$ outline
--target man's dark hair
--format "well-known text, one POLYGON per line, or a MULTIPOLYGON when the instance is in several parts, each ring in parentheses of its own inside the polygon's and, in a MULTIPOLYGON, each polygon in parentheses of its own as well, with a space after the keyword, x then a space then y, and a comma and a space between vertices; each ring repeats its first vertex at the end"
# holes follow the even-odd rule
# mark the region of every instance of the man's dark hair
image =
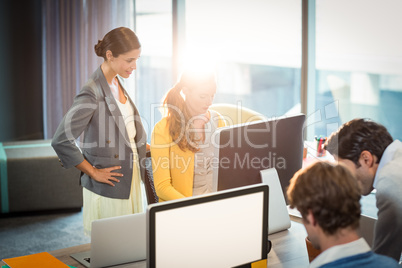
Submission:
POLYGON ((340 126, 339 131, 333 132, 323 147, 333 155, 335 155, 343 159, 348 159, 355 163, 358 168, 360 165, 358 161, 362 151, 368 151, 377 157, 377 163, 379 162, 387 146, 393 142, 393 138, 384 126, 368 119, 354 119, 340 126))

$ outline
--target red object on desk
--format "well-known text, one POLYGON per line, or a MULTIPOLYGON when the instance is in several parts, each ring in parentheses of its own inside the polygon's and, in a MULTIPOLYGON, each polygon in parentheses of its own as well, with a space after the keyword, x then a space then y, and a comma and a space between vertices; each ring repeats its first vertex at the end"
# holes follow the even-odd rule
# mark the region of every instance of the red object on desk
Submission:
POLYGON ((323 146, 326 140, 326 138, 322 138, 322 137, 319 138, 315 137, 316 149, 316 155, 317 157, 321 157, 325 156, 326 152, 326 150, 324 150, 323 146))

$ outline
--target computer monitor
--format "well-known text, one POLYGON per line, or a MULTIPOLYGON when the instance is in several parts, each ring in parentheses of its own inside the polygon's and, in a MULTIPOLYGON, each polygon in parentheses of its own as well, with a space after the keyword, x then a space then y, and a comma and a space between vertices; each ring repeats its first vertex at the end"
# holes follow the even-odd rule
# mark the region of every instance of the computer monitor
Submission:
POLYGON ((305 114, 296 114, 298 115, 286 116, 265 120, 235 125, 218 129, 214 136, 215 146, 214 157, 219 160, 214 162, 213 169, 213 190, 218 191, 262 182, 261 178, 260 171, 270 168, 276 168, 278 173, 284 197, 287 204, 287 200, 285 192, 293 175, 302 167, 303 153, 303 128, 305 120, 305 114))
POLYGON ((154 204, 148 206, 147 225, 147 266, 152 268, 211 267, 233 267, 243 265, 262 260, 267 259, 268 237, 267 231, 268 225, 268 185, 258 184, 194 197, 154 204))

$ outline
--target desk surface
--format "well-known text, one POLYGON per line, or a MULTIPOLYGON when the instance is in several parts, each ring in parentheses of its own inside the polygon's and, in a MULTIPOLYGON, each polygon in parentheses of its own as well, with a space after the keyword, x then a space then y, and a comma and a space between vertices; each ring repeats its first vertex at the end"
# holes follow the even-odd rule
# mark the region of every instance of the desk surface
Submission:
MULTIPOLYGON (((288 230, 269 235, 269 238, 272 243, 272 247, 271 251, 268 255, 268 267, 308 267, 309 263, 305 242, 306 232, 304 226, 292 218, 291 226, 288 230)), ((90 250, 90 244, 81 245, 72 247, 48 252, 66 264, 80 268, 86 268, 74 259, 70 257, 71 254, 90 250)), ((144 261, 116 266, 113 267, 124 268, 132 267, 135 268, 146 267, 146 262, 144 261)), ((0 265, 4 265, 1 261, 0 265)))

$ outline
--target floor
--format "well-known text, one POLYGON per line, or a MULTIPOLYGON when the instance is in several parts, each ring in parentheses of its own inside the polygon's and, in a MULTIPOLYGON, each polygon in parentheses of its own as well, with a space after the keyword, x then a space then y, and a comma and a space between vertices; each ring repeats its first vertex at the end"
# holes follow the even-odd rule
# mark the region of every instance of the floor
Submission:
POLYGON ((24 214, 24 215, 19 214, 0 218, 0 259, 8 258, 64 248, 84 244, 90 242, 90 238, 84 234, 82 220, 82 211, 62 211, 47 213, 24 214))

